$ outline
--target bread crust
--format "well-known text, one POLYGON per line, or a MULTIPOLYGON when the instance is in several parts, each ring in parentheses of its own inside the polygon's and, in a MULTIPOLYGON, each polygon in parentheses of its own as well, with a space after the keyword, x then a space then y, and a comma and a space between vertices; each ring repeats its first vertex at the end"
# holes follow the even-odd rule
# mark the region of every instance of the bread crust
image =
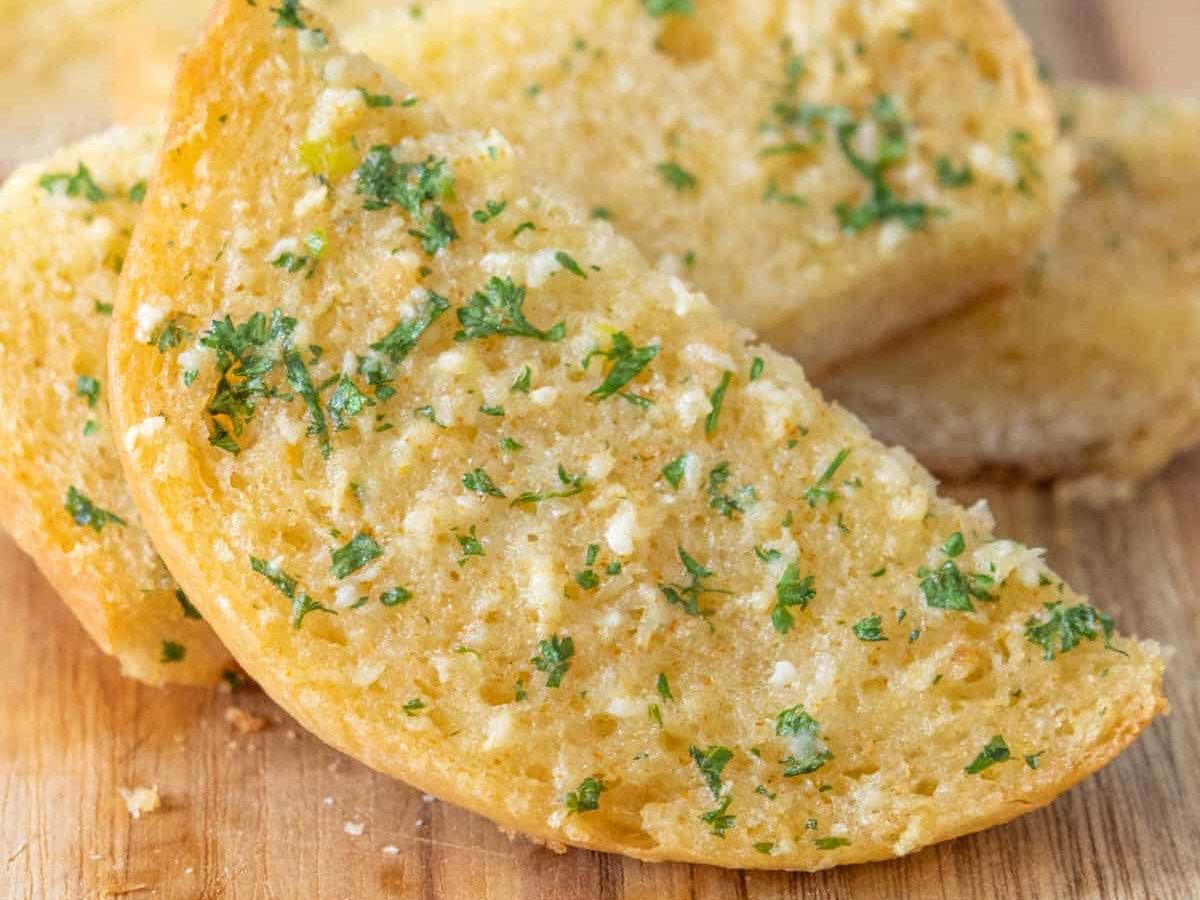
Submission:
POLYGON ((327 25, 311 13, 281 30, 264 10, 229 1, 180 68, 163 155, 124 274, 109 358, 118 428, 135 436, 120 446, 132 493, 162 555, 248 672, 303 725, 342 752, 537 840, 658 859, 758 868, 814 869, 893 856, 1006 819, 1043 802, 1119 751, 1161 706, 1162 654, 1152 642, 1083 640, 1050 662, 1028 641, 1024 621, 1052 596, 1081 603, 1026 547, 991 540, 989 516, 937 499, 931 478, 904 453, 880 447, 853 418, 823 403, 792 360, 756 346, 681 284, 653 271, 631 245, 557 193, 527 180, 518 155, 499 134, 449 133, 437 115, 363 60, 342 56, 327 25), (239 325, 261 310, 281 338, 258 337, 269 387, 242 425, 212 415, 222 360, 207 356, 193 385, 180 387, 178 360, 134 339, 139 310, 165 296, 177 315, 239 325), (371 354, 391 337, 405 346, 369 416, 323 436, 312 409, 325 399, 300 404, 299 359, 315 384, 346 378, 368 392, 371 354), (968 614, 922 604, 919 566, 953 561, 993 580, 998 598, 968 614), (487 320, 482 285, 506 276, 525 285, 523 319, 487 320), (623 362, 633 400, 603 393, 596 362, 591 346, 623 362), (1012 740, 1014 760, 976 773, 964 769, 997 730, 1012 740), (429 251, 435 206, 456 226, 458 237, 429 251), (1065 720, 1072 726, 1038 766, 1018 767, 1065 720), (404 170, 429 196, 418 202, 390 182, 390 159, 404 170), (310 277, 281 256, 322 248, 310 277), (886 614, 887 641, 870 638, 872 609, 886 614), (275 382, 290 359, 291 398, 275 382), (806 808, 821 831, 798 828, 806 808), (432 316, 434 293, 451 306, 432 316))

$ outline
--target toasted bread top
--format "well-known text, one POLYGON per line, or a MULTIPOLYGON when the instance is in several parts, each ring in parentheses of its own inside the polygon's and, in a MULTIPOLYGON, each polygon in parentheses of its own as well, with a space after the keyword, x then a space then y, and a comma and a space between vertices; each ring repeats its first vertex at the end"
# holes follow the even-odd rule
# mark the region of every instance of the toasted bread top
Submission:
POLYGON ((171 579, 141 527, 123 482, 109 419, 105 350, 117 280, 160 138, 158 132, 115 130, 60 150, 49 159, 20 168, 0 189, 0 440, 0 481, 0 522, 32 557, 101 647, 116 656, 124 673, 151 683, 212 684, 230 663, 228 655, 171 579))
POLYGON ((1200 105, 1193 101, 1138 97, 1114 90, 1064 89, 1058 94, 1064 123, 1077 154, 1080 191, 1067 212, 1058 243, 1030 269, 1020 290, 1008 291, 839 370, 820 384, 873 424, 886 439, 902 443, 939 472, 963 475, 993 466, 1032 477, 1097 482, 1125 491, 1200 439, 1200 169, 1200 105))
POLYGON ((525 176, 518 153, 499 133, 457 132, 365 58, 346 56, 321 18, 289 3, 273 9, 226 2, 179 72, 163 154, 127 264, 109 357, 126 470, 143 517, 168 563, 236 656, 269 693, 323 739, 369 764, 544 841, 721 865, 810 869, 898 854, 1020 814, 1109 760, 1162 708, 1158 648, 1120 637, 1024 547, 993 539, 985 510, 966 511, 936 496, 931 479, 904 452, 880 447, 850 415, 824 403, 793 361, 754 345, 700 296, 655 270, 607 223, 525 176), (140 329, 151 318, 176 323, 199 338, 161 352, 140 329))
MULTIPOLYGON (((456 128, 501 129, 545 177, 568 190, 638 244, 652 262, 700 287, 723 310, 814 370, 928 320, 996 285, 1015 281, 1056 218, 1069 187, 1068 158, 1056 141, 1055 112, 1026 42, 1000 3, 992 0, 878 0, 856 4, 823 0, 703 0, 694 4, 609 0, 445 0, 413 14, 406 4, 348 16, 347 44, 374 57, 416 92, 433 100, 456 128)), ((139 64, 148 39, 133 32, 138 51, 125 54, 117 90, 128 115, 143 97, 157 117, 161 93, 139 64)))

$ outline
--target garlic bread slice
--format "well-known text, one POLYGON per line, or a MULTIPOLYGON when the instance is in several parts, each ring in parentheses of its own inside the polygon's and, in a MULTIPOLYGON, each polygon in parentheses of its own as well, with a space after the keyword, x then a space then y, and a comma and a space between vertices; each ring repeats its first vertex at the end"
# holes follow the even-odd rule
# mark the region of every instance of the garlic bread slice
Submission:
POLYGON ((542 841, 624 852, 645 859, 802 870, 894 856, 1031 810, 1112 758, 1163 708, 1159 647, 1127 639, 1043 566, 1036 551, 993 538, 987 514, 938 499, 931 478, 902 451, 882 448, 851 415, 824 403, 794 362, 760 346, 582 207, 526 175, 520 155, 499 132, 453 132, 432 108, 363 57, 344 54, 324 20, 293 3, 247 5, 220 3, 207 32, 181 65, 163 153, 127 263, 109 357, 129 484, 164 558, 241 663, 275 699, 324 740, 368 764, 542 841), (138 339, 138 322, 162 315, 196 337, 164 350, 138 339))

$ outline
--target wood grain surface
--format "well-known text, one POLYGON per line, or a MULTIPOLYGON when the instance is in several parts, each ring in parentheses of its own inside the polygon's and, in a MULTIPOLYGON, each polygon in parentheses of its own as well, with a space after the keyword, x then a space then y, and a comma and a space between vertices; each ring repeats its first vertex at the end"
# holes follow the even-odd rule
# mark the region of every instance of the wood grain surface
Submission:
MULTIPOLYGON (((606 900, 753 900, 1081 898, 1175 900, 1200 897, 1200 780, 1194 758, 1200 737, 1200 452, 1179 460, 1128 504, 1104 511, 1057 503, 1045 490, 1024 486, 956 485, 949 490, 963 501, 988 496, 1003 533, 1047 549, 1053 567, 1117 618, 1124 631, 1171 642, 1177 651, 1166 682, 1173 709, 1116 762, 1048 807, 1000 828, 928 849, 902 860, 807 875, 741 873, 696 866, 648 864, 574 849, 562 855, 505 836, 486 821, 371 772, 307 736, 261 694, 152 689, 127 681, 92 644, 26 558, 0 535, 0 595, 7 637, 0 639, 0 898, 74 900, 120 896, 169 900, 365 900, 369 898, 606 900), (117 788, 157 785, 164 807, 137 820, 130 818, 117 788), (234 707, 269 720, 260 733, 241 733, 225 719, 234 707)), ((1195 93, 1200 85, 1200 5, 1194 0, 1022 0, 1014 5, 1061 78, 1076 76, 1195 93)))

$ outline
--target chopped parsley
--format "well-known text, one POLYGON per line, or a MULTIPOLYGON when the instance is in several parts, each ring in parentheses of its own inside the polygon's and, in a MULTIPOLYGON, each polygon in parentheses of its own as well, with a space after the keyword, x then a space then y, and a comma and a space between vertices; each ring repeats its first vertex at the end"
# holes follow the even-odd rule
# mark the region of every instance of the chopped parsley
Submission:
POLYGON ((836 124, 836 134, 839 147, 849 163, 870 185, 870 198, 857 207, 842 202, 835 206, 835 212, 844 231, 857 234, 874 224, 892 220, 898 221, 911 231, 921 228, 934 210, 925 203, 903 201, 898 199, 886 179, 887 171, 907 156, 906 127, 893 100, 888 95, 880 95, 871 106, 870 113, 875 122, 879 134, 877 157, 873 160, 864 159, 855 149, 852 142, 859 128, 858 123, 845 116, 836 124))
POLYGON ((853 632, 859 640, 866 642, 876 642, 889 640, 881 631, 881 617, 876 614, 861 619, 853 625, 853 632))
POLYGON ((322 612, 337 615, 337 611, 329 608, 318 602, 311 599, 307 593, 298 589, 298 583, 296 579, 281 570, 275 565, 251 555, 251 569, 265 578, 281 593, 291 601, 291 628, 298 630, 301 626, 305 617, 311 612, 322 612))
POLYGON ((128 200, 135 203, 142 203, 145 197, 147 186, 145 180, 139 180, 130 187, 127 193, 128 200))
POLYGON ((717 594, 730 595, 731 591, 704 586, 703 582, 707 579, 713 577, 713 573, 703 566, 682 548, 678 547, 677 552, 684 567, 690 578, 689 584, 683 585, 671 583, 658 585, 660 590, 670 604, 681 606, 686 614, 707 619, 712 614, 711 610, 700 609, 700 600, 704 594, 717 594))
POLYGON ((476 494, 504 498, 505 494, 494 484, 486 472, 481 467, 463 475, 461 480, 464 487, 476 494))
POLYGON ((1045 753, 1045 750, 1023 756, 1023 758, 1027 765, 1030 769, 1037 770, 1040 764, 1039 757, 1045 753))
POLYGON ((563 488, 557 491, 525 492, 520 495, 512 502, 513 506, 535 503, 550 499, 558 499, 570 497, 582 492, 584 485, 585 473, 579 473, 574 475, 568 474, 563 466, 558 464, 558 477, 563 488))
POLYGON ((98 432, 99 426, 95 420, 87 420, 82 431, 84 436, 91 436, 98 432))
POLYGON ((733 756, 733 752, 728 748, 717 745, 710 745, 705 751, 694 745, 689 748, 689 752, 714 798, 720 799, 722 787, 721 776, 724 769, 733 756))
POLYGON ((950 159, 945 156, 939 156, 936 161, 936 171, 939 184, 944 187, 952 189, 962 188, 970 185, 974 181, 974 176, 969 164, 965 163, 960 167, 956 169, 950 159))
POLYGON ((381 604, 388 607, 403 604, 411 600, 411 593, 408 589, 398 586, 384 591, 380 598, 381 604))
POLYGON ((471 557, 479 556, 481 557, 485 555, 483 547, 476 534, 476 527, 472 525, 467 535, 456 535, 462 554, 458 561, 459 566, 465 565, 471 557))
POLYGON ((580 784, 577 789, 568 793, 563 800, 570 814, 582 813, 597 810, 599 806, 599 795, 607 789, 600 778, 594 776, 585 778, 580 784))
POLYGON ((760 378, 764 370, 765 365, 762 358, 757 356, 753 358, 749 372, 749 381, 754 382, 760 378))
POLYGON ((830 850, 839 848, 851 844, 850 840, 846 838, 837 836, 820 837, 813 840, 814 845, 819 849, 824 850, 830 850))
POLYGON ((85 375, 79 375, 76 380, 75 391, 76 396, 82 397, 86 398, 89 408, 94 407, 99 399, 101 387, 99 380, 91 376, 85 375))
POLYGON ((775 844, 771 842, 762 841, 764 842, 756 842, 751 846, 758 852, 768 855, 773 851, 775 844))
POLYGON ((610 221, 613 215, 611 209, 603 206, 592 207, 590 214, 590 218, 601 220, 610 221))
POLYGON ((113 304, 99 301, 97 300, 94 304, 94 311, 99 314, 104 315, 111 315, 113 312, 113 304))
POLYGON ((343 546, 331 551, 331 563, 330 572, 336 579, 343 579, 362 568, 370 562, 382 555, 382 549, 372 537, 364 532, 360 532, 343 546))
POLYGON ((1056 659, 1057 653, 1065 653, 1078 646, 1082 639, 1095 640, 1103 634, 1104 647, 1115 650, 1111 643, 1115 628, 1113 618, 1084 603, 1067 608, 1062 601, 1044 604, 1047 614, 1043 621, 1032 615, 1025 623, 1027 640, 1041 647, 1043 659, 1048 661, 1056 659))
POLYGON ((331 448, 328 426, 318 393, 307 367, 298 351, 289 348, 284 351, 283 358, 288 384, 303 401, 308 411, 310 421, 305 433, 317 438, 322 457, 328 458, 331 448))
POLYGON ((1010 759, 1010 751, 1002 735, 994 735, 985 745, 977 756, 964 770, 968 774, 977 774, 998 763, 1004 762, 1010 759))
POLYGON ((560 341, 565 335, 565 322, 560 322, 546 330, 537 329, 524 317, 523 306, 526 292, 524 286, 514 284, 511 278, 500 278, 493 276, 482 290, 474 292, 465 305, 457 310, 458 321, 462 327, 454 336, 457 341, 488 337, 494 335, 514 337, 527 337, 545 341, 560 341))
POLYGON ((506 201, 501 201, 487 200, 485 204, 485 209, 476 210, 472 213, 472 217, 477 223, 484 224, 497 217, 503 212, 507 205, 506 201))
POLYGON ((38 183, 45 191, 53 196, 62 197, 81 198, 94 203, 107 199, 107 194, 94 181, 88 168, 80 161, 75 173, 64 172, 58 173, 48 173, 40 177, 38 183))
POLYGON ((665 161, 656 165, 656 170, 665 181, 673 188, 678 191, 693 189, 697 186, 698 182, 695 176, 673 161, 665 161))
POLYGON ((335 431, 342 431, 348 428, 347 420, 363 412, 365 408, 373 403, 367 396, 362 393, 351 378, 341 375, 337 381, 337 385, 328 403, 328 409, 335 431))
POLYGON ((162 650, 160 661, 165 664, 183 661, 186 656, 186 647, 182 644, 165 639, 162 643, 162 650))
POLYGON ((708 477, 708 493, 710 497, 710 508, 717 510, 723 517, 732 518, 735 513, 743 513, 756 504, 758 499, 754 487, 750 485, 744 485, 735 489, 729 494, 722 493, 724 486, 731 476, 730 467, 728 461, 723 461, 711 470, 708 477))
POLYGON ((733 376, 732 372, 725 370, 719 383, 710 396, 710 404, 711 408, 705 423, 705 435, 711 435, 716 431, 723 405, 725 394, 733 376))
MULTIPOLYGON (((995 599, 983 586, 991 581, 985 576, 974 575, 969 578, 961 571, 953 559, 947 559, 938 569, 931 571, 924 567, 919 568, 920 586, 927 604, 932 607, 946 610, 971 612, 975 609, 972 600, 991 601, 995 599)), ((948 541, 946 545, 955 550, 957 545, 948 541)))
POLYGON ((65 508, 77 525, 88 527, 100 533, 106 524, 111 523, 123 526, 127 524, 124 519, 113 513, 97 506, 74 486, 70 486, 66 495, 65 508))
POLYGON ((174 595, 179 603, 185 618, 199 620, 203 618, 198 609, 192 604, 184 592, 181 588, 175 588, 174 595))
POLYGON ((300 17, 300 0, 282 0, 282 5, 278 7, 271 7, 270 11, 276 13, 277 17, 274 26, 298 29, 305 29, 306 25, 300 17))
POLYGON ((674 700, 673 694, 671 690, 669 682, 665 673, 660 672, 657 677, 656 684, 656 692, 665 700, 674 700))
POLYGON ((369 108, 388 108, 393 106, 394 100, 390 95, 384 94, 371 94, 365 87, 359 86, 358 90, 365 104, 369 108))
POLYGON ((574 643, 572 638, 568 636, 560 638, 557 634, 553 634, 550 639, 538 641, 538 654, 532 658, 531 662, 536 669, 547 674, 546 686, 550 688, 558 688, 570 666, 569 660, 574 656, 574 643))
POLYGON ((280 268, 291 274, 297 273, 305 267, 310 259, 306 256, 301 256, 291 252, 284 251, 270 263, 273 267, 280 268))
POLYGON ((419 710, 426 708, 426 703, 419 698, 411 698, 402 705, 402 710, 406 716, 412 716, 419 710))
POLYGON ((419 339, 450 306, 446 299, 434 292, 429 292, 427 299, 419 310, 412 316, 397 323, 388 334, 369 347, 378 356, 359 359, 358 372, 367 377, 369 384, 373 386, 377 398, 382 401, 387 399, 395 392, 391 385, 395 373, 379 358, 384 356, 392 366, 400 364, 415 347, 419 339))
POLYGON ((459 237, 453 223, 438 202, 453 198, 453 179, 446 159, 435 159, 431 154, 422 162, 397 163, 390 146, 378 145, 371 148, 354 174, 357 194, 367 196, 363 207, 368 210, 380 210, 394 204, 404 210, 417 227, 409 231, 410 235, 419 238, 426 253, 432 256, 459 237))
POLYGON ((586 569, 580 571, 575 574, 574 578, 577 584, 585 590, 591 590, 596 588, 599 584, 599 578, 593 569, 586 569))
POLYGON ((644 402, 645 398, 621 392, 624 387, 639 374, 656 356, 660 349, 659 345, 635 346, 623 332, 618 331, 611 336, 611 347, 607 350, 594 349, 584 359, 583 366, 586 370, 593 356, 599 355, 609 360, 611 365, 601 384, 588 395, 602 400, 616 394, 626 398, 635 397, 644 402))
POLYGON ((795 563, 789 563, 776 584, 776 603, 772 610, 771 619, 774 629, 781 634, 786 634, 794 626, 794 618, 790 608, 795 606, 803 610, 816 594, 814 586, 814 576, 810 575, 800 579, 798 568, 795 563))
POLYGON ((510 393, 529 393, 531 385, 531 371, 528 365, 524 365, 521 371, 511 384, 510 389, 510 393))
POLYGON ((735 826, 736 816, 726 814, 732 799, 729 795, 722 799, 717 807, 702 814, 699 819, 710 826, 712 835, 723 838, 727 830, 735 826))
MULTIPOLYGON (((148 343, 157 347, 160 353, 164 353, 168 350, 180 345, 183 341, 192 336, 190 332, 180 326, 178 316, 173 316, 152 334, 148 343)), ((108 309, 111 313, 111 304, 108 309)))
POLYGON ((564 251, 555 251, 555 259, 563 269, 585 280, 588 277, 576 260, 564 251))
POLYGON ((668 14, 675 14, 689 16, 694 13, 694 0, 642 0, 643 6, 652 17, 658 17, 668 14))
POLYGON ((688 455, 686 453, 680 455, 663 467, 661 471, 662 477, 676 490, 678 490, 685 472, 688 455))
POLYGON ((809 506, 814 508, 822 501, 833 503, 839 496, 835 490, 828 488, 829 483, 851 452, 849 448, 843 448, 835 456, 814 484, 805 490, 804 497, 809 506))
POLYGON ((791 777, 816 771, 834 757, 820 738, 820 725, 815 719, 803 710, 801 705, 782 710, 776 717, 776 736, 793 738, 794 753, 781 761, 784 766, 784 777, 791 777))

